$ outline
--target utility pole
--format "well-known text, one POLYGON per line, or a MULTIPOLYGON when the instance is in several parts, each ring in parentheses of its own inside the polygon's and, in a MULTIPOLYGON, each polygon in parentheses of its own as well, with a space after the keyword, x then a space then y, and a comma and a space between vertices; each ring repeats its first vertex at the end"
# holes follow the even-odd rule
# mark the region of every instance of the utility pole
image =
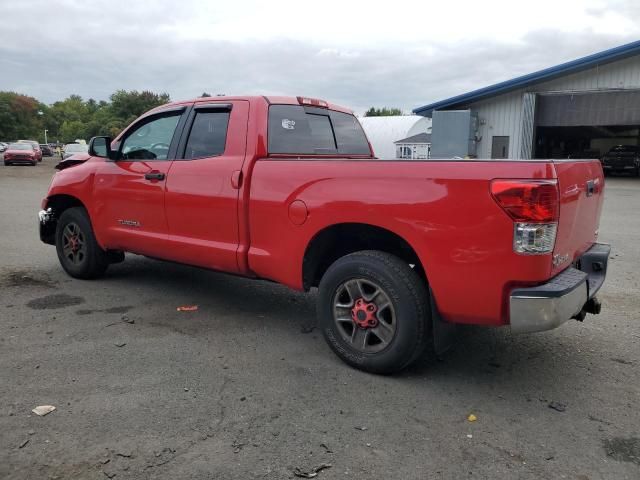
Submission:
POLYGON ((47 134, 48 130, 46 129, 44 129, 45 144, 48 144, 47 139, 47 134))

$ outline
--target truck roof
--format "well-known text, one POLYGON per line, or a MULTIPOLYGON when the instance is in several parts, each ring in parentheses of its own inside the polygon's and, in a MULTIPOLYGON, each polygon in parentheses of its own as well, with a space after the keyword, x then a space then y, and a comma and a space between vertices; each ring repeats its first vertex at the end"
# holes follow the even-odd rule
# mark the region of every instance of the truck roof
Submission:
MULTIPOLYGON (((252 102, 263 101, 272 104, 282 104, 299 105, 298 97, 288 96, 269 96, 250 95, 246 96, 227 96, 205 97, 199 97, 194 99, 171 102, 158 107, 152 111, 160 110, 170 106, 175 106, 193 103, 207 103, 215 101, 231 101, 244 100, 252 102)), ((347 108, 328 102, 328 109, 350 114, 353 114, 353 111, 347 108)))

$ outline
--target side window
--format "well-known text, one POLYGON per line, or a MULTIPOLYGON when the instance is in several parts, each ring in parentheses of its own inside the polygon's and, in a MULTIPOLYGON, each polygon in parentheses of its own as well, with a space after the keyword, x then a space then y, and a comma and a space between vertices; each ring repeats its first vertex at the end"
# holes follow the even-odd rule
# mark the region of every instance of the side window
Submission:
POLYGON ((188 138, 184 154, 184 159, 192 159, 204 157, 218 156, 224 153, 230 112, 226 111, 202 111, 196 113, 188 138))
POLYGON ((166 160, 174 133, 181 114, 175 114, 173 115, 160 117, 144 123, 137 127, 127 135, 122 144, 122 159, 129 160, 166 160))

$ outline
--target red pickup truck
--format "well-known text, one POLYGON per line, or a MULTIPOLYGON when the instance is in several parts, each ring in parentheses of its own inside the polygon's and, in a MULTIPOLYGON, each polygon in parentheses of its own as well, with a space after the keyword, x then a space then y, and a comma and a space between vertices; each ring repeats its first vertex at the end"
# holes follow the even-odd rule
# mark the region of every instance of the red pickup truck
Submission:
POLYGON ((467 160, 383 161, 376 159, 361 126, 350 110, 320 100, 301 97, 254 97, 205 98, 169 104, 145 113, 116 138, 94 137, 87 154, 78 154, 60 163, 39 214, 41 240, 56 247, 62 267, 73 277, 87 279, 102 275, 110 263, 121 261, 128 252, 254 278, 269 279, 302 291, 318 286, 318 322, 329 345, 346 363, 369 372, 386 373, 398 371, 413 362, 428 344, 440 345, 449 324, 508 325, 514 333, 549 330, 572 318, 582 320, 586 313, 599 313, 600 305, 595 295, 604 281, 610 247, 596 242, 603 197, 604 178, 599 160, 467 160))

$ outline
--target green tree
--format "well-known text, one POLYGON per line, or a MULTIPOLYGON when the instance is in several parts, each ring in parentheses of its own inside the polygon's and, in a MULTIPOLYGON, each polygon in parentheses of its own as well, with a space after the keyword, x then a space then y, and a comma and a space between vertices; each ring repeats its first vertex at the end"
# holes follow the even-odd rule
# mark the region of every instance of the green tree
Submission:
POLYGON ((0 138, 4 140, 31 139, 37 139, 44 134, 43 122, 38 113, 43 106, 42 104, 32 97, 13 92, 0 92, 0 138))
POLYGON ((77 120, 65 120, 60 128, 59 135, 64 143, 74 142, 77 139, 87 139, 87 130, 86 125, 84 122, 77 120))
POLYGON ((158 94, 148 91, 139 92, 135 90, 128 92, 124 90, 119 90, 110 96, 111 103, 110 107, 113 115, 116 118, 128 120, 127 124, 132 121, 143 113, 155 107, 168 103, 171 99, 167 93, 158 94))
POLYGON ((372 107, 364 113, 366 117, 389 116, 398 116, 403 115, 402 109, 396 108, 386 108, 388 107, 378 108, 372 107))

